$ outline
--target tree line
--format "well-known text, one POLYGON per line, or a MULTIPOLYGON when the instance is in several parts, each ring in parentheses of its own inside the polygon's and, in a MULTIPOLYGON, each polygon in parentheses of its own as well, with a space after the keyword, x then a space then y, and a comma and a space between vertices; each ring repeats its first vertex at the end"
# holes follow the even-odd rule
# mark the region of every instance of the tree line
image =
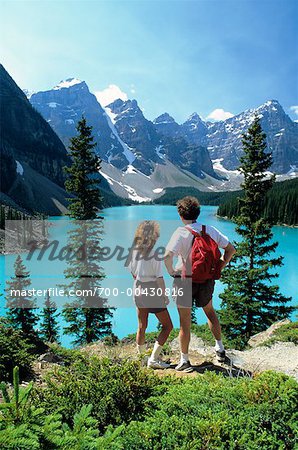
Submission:
MULTIPOLYGON (((293 226, 298 225, 298 178, 275 183, 270 191, 264 195, 262 217, 272 224, 289 225, 293 226)), ((217 214, 222 217, 226 217, 232 220, 238 216, 239 216, 241 207, 239 200, 243 197, 244 193, 240 191, 230 193, 230 196, 219 206, 217 214)))

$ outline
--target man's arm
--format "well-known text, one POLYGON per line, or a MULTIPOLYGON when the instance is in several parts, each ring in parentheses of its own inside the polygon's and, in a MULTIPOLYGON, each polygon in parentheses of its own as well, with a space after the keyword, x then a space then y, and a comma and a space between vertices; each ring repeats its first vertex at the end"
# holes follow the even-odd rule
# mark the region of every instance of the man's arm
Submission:
POLYGON ((171 276, 174 276, 176 272, 173 266, 174 254, 172 251, 166 251, 164 258, 165 265, 168 272, 171 276))
POLYGON ((233 246, 230 242, 224 250, 224 254, 222 256, 221 261, 222 259, 222 264, 221 269, 222 269, 229 263, 233 256, 236 252, 236 250, 234 246, 233 246))

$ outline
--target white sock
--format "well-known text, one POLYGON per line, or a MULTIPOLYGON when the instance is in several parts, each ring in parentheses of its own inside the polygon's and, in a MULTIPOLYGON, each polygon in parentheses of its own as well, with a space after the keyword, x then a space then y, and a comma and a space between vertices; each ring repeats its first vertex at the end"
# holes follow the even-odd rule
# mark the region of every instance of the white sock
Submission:
POLYGON ((151 361, 157 361, 160 354, 162 350, 162 346, 160 345, 158 341, 156 341, 154 345, 154 347, 151 355, 150 358, 151 361))
POLYGON ((215 349, 216 351, 223 352, 224 350, 224 344, 223 346, 222 340, 216 340, 215 349))
POLYGON ((138 345, 137 343, 137 350, 138 354, 144 354, 146 351, 146 344, 138 345))
POLYGON ((181 351, 181 357, 180 362, 181 364, 185 363, 189 361, 189 357, 188 353, 182 353, 181 351))

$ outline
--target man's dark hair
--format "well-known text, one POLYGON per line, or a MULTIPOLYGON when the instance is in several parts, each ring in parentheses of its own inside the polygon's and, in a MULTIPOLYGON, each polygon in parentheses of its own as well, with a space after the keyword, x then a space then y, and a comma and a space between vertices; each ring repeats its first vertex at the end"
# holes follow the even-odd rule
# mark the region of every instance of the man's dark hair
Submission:
POLYGON ((196 198, 192 196, 187 196, 183 198, 179 200, 178 199, 177 206, 178 212, 181 217, 186 220, 196 220, 200 214, 200 204, 197 198, 196 198))

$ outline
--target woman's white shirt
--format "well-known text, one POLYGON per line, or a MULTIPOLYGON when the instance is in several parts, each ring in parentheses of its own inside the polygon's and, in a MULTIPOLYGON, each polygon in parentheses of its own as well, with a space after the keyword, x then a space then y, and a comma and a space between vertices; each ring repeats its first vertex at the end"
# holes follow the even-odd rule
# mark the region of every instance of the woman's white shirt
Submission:
POLYGON ((134 276, 137 281, 146 282, 154 281, 158 278, 163 276, 162 267, 162 262, 159 257, 154 256, 155 251, 153 248, 146 257, 146 259, 142 256, 138 258, 139 253, 137 249, 132 252, 132 257, 130 262, 128 268, 134 276))

